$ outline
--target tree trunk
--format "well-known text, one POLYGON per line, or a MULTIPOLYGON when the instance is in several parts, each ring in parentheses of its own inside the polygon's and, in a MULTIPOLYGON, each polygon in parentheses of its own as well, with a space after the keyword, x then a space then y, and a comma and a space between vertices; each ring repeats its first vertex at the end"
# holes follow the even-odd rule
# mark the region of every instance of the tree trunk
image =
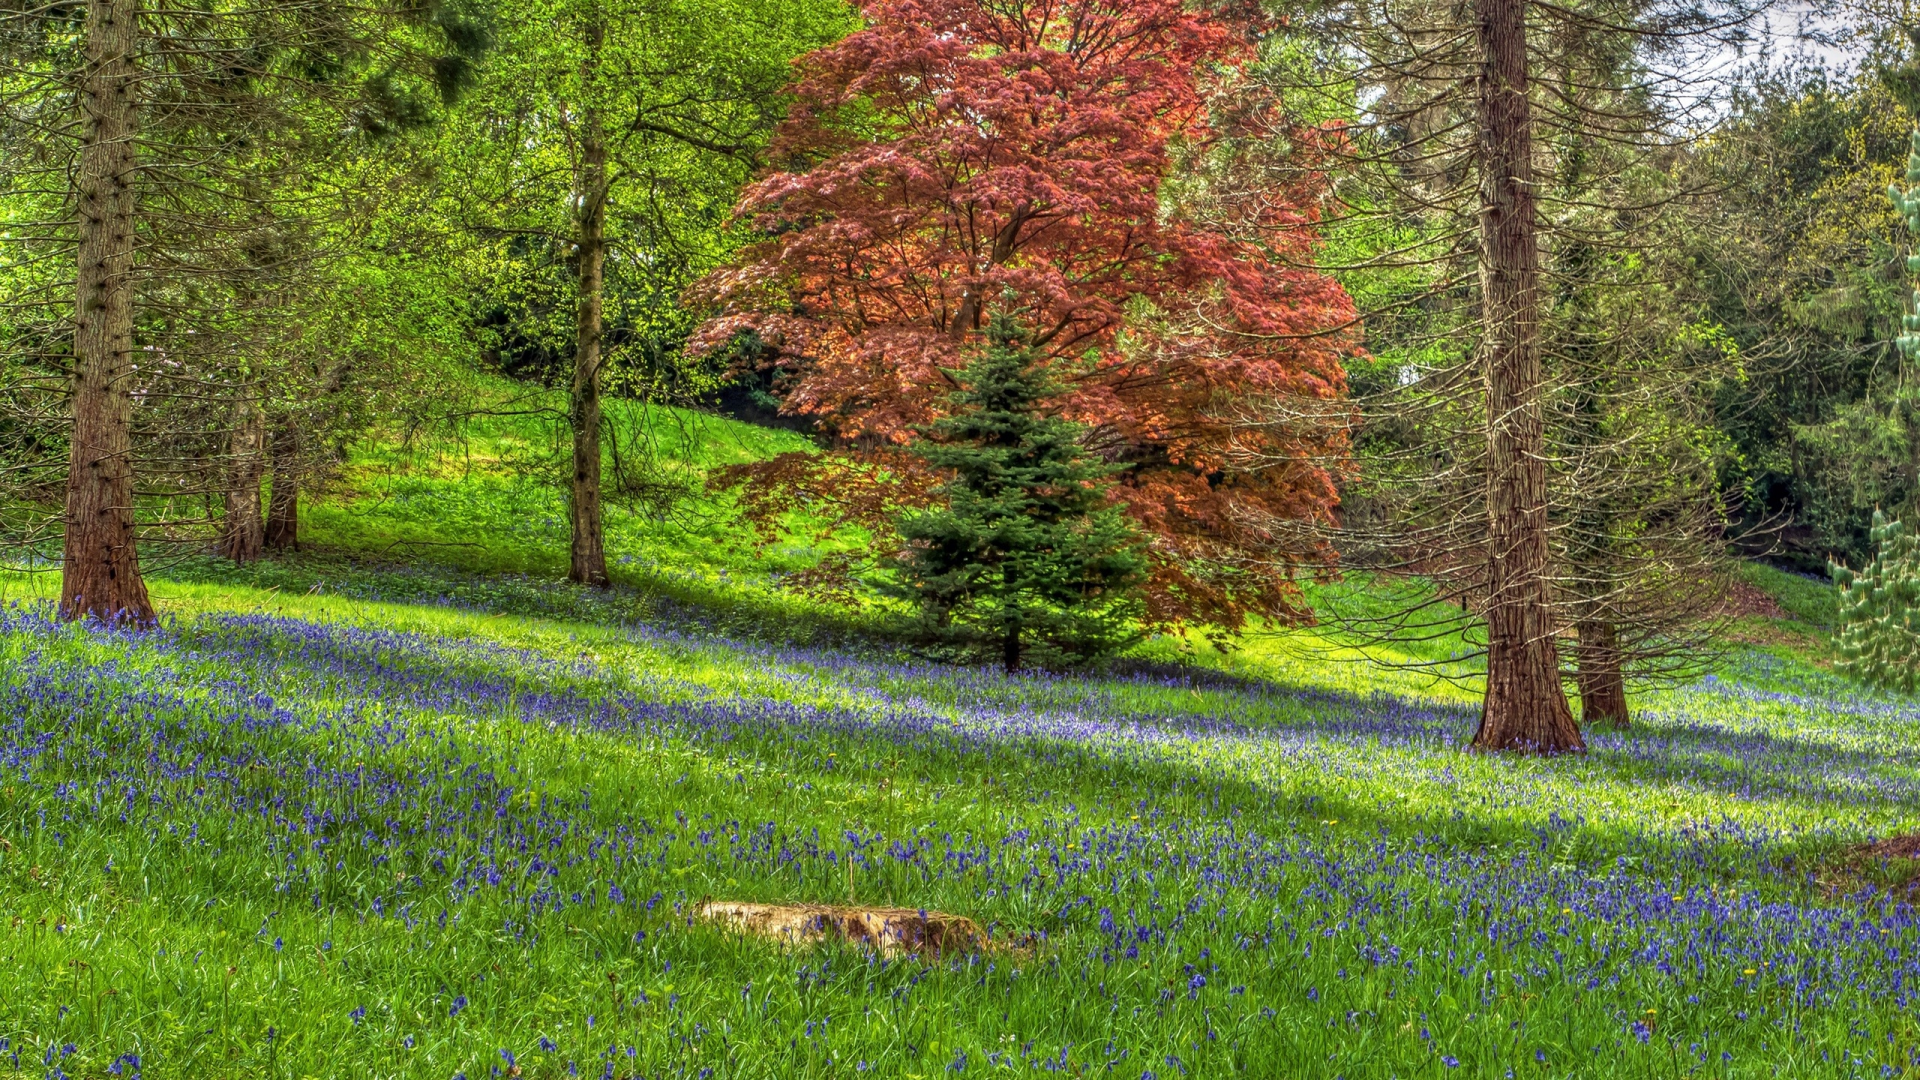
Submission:
MULTIPOLYGON (((606 588, 610 583, 606 565, 601 500, 601 468, 602 464, 600 382, 605 241, 604 232, 607 185, 606 154, 601 114, 596 104, 589 102, 583 111, 576 189, 578 224, 577 333, 569 415, 572 432, 574 465, 571 489, 571 543, 569 580, 606 588)), ((588 61, 583 64, 582 83, 591 89, 603 30, 596 22, 587 28, 588 61)))
POLYGON ((1581 720, 1588 728, 1603 722, 1619 727, 1628 727, 1630 715, 1626 700, 1624 674, 1616 627, 1611 622, 1596 618, 1578 622, 1577 668, 1576 679, 1582 703, 1581 720))
POLYGON ((290 420, 283 418, 274 428, 271 440, 271 487, 265 530, 265 543, 268 548, 278 551, 295 551, 299 550, 298 527, 299 486, 301 441, 298 431, 290 420))
POLYGON ((243 399, 236 408, 235 425, 230 437, 229 459, 224 497, 225 508, 219 552, 239 565, 257 561, 264 553, 265 539, 261 493, 266 471, 266 427, 264 415, 254 402, 243 399))
POLYGON ((73 426, 64 521, 61 616, 150 624, 155 616, 140 573, 135 547, 134 482, 131 454, 133 347, 134 190, 137 115, 135 59, 139 17, 138 0, 88 0, 86 34, 86 69, 81 91, 85 115, 77 180, 79 206, 72 400, 73 426))
POLYGON ((1488 672, 1481 722, 1472 744, 1477 748, 1550 754, 1585 749, 1561 684, 1547 574, 1548 548, 1539 328, 1539 254, 1533 184, 1525 18, 1527 0, 1476 0, 1475 9, 1483 60, 1478 99, 1482 216, 1483 357, 1488 397, 1488 509, 1489 521, 1488 672))

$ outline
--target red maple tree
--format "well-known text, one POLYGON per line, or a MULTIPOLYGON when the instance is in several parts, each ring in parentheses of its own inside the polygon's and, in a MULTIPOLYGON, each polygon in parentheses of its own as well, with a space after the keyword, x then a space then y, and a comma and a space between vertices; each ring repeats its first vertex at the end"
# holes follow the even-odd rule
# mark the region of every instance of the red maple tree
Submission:
MULTIPOLYGON (((864 29, 799 61, 794 103, 770 150, 782 167, 745 191, 737 213, 765 236, 695 290, 719 310, 690 347, 708 351, 751 330, 791 412, 808 415, 892 474, 914 466, 896 448, 937 415, 995 306, 1015 311, 1066 392, 1057 408, 1088 426, 1091 447, 1127 467, 1114 491, 1154 541, 1153 616, 1238 629, 1248 614, 1297 615, 1293 570, 1323 551, 1290 540, 1299 522, 1330 517, 1337 502, 1333 471, 1344 458, 1345 428, 1328 406, 1344 394, 1343 358, 1358 347, 1354 306, 1335 281, 1300 267, 1313 241, 1321 183, 1313 169, 1291 169, 1289 185, 1236 191, 1216 184, 1198 207, 1165 196, 1177 160, 1232 169, 1210 126, 1250 45, 1228 22, 1174 0, 868 0, 864 29)), ((787 459, 730 474, 747 482, 764 521, 782 502, 777 492, 816 494, 864 474, 846 459, 787 459)), ((1304 157, 1337 132, 1294 131, 1287 144, 1304 157)), ((1275 123, 1275 111, 1240 101, 1236 123, 1275 123)))

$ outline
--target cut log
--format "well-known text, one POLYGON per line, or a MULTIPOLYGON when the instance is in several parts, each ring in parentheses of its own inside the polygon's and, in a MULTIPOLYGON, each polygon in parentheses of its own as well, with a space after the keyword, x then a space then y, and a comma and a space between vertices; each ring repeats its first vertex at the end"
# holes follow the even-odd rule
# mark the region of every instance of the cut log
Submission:
POLYGON ((884 956, 949 956, 1000 950, 1011 946, 990 942, 987 934, 969 918, 918 909, 771 904, 708 900, 696 910, 701 918, 750 935, 768 938, 789 945, 808 945, 837 940, 872 948, 884 956))

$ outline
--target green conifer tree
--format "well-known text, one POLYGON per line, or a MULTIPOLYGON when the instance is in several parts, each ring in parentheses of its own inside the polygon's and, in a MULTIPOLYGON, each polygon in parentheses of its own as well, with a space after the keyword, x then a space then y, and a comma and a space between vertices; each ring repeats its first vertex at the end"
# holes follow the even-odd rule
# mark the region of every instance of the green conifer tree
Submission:
POLYGON ((1912 693, 1920 676, 1920 540, 1901 523, 1876 510, 1870 535, 1877 551, 1873 562, 1857 573, 1835 563, 1830 569, 1840 590, 1839 669, 1870 684, 1912 693))
MULTIPOLYGON (((1835 562, 1829 569, 1839 589, 1840 668, 1852 676, 1878 686, 1912 692, 1920 680, 1920 539, 1909 532, 1904 523, 1875 510, 1869 538, 1876 552, 1873 561, 1858 574, 1835 562)), ((1920 128, 1912 134, 1906 174, 1907 188, 1890 184, 1887 193, 1913 235, 1920 236, 1920 128)), ((1894 340, 1902 356, 1902 390, 1908 385, 1907 371, 1920 355, 1920 289, 1914 290, 1912 311, 1903 317, 1903 333, 1894 340)), ((1920 275, 1920 255, 1910 255, 1905 262, 1910 274, 1920 275)))
POLYGON ((916 605, 928 636, 975 650, 992 649, 1009 673, 1018 669, 1030 649, 1050 662, 1091 659, 1120 649, 1138 638, 1145 564, 1139 535, 1106 496, 1107 479, 1117 470, 1087 457, 1077 424, 1043 412, 1045 400, 1056 391, 1036 362, 1014 318, 1002 312, 991 320, 987 347, 959 376, 963 389, 951 396, 952 414, 924 428, 914 453, 953 476, 940 490, 945 505, 904 515, 898 526, 905 547, 892 563, 899 576, 883 589, 916 605))

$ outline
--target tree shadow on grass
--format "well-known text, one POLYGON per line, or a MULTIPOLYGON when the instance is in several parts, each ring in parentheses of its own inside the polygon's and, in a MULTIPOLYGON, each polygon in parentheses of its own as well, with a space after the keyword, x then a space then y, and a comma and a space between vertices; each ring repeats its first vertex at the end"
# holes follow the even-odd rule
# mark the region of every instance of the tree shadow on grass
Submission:
MULTIPOLYGON (((707 604, 629 587, 601 593, 534 579, 474 575, 410 564, 387 564, 323 553, 241 569, 207 559, 175 577, 304 591, 311 589, 358 598, 587 622, 615 627, 658 642, 741 652, 743 662, 765 668, 768 662, 813 668, 870 695, 867 710, 824 710, 770 698, 672 705, 631 699, 615 708, 624 718, 605 719, 606 700, 577 686, 532 690, 546 716, 594 716, 587 726, 612 731, 646 725, 724 733, 759 729, 780 740, 878 738, 895 744, 895 759, 936 746, 938 754, 1024 755, 1053 766, 1104 759, 1133 779, 1188 790, 1221 783, 1217 772, 1139 760, 1136 750, 1190 739, 1262 744, 1298 758, 1326 745, 1450 753, 1463 744, 1475 721, 1471 707, 1385 692, 1359 694, 1186 665, 1123 662, 1106 673, 1003 675, 995 671, 916 660, 857 622, 797 608, 774 611, 736 603, 707 604), (1205 693, 1191 702, 1155 691, 1205 693)), ((1657 784, 1721 797, 1819 802, 1865 812, 1904 808, 1920 801, 1920 782, 1899 772, 1920 772, 1920 745, 1877 747, 1694 721, 1644 723, 1622 734, 1596 730, 1587 764, 1602 763, 1618 784, 1657 784)), ((413 660, 413 698, 423 709, 495 710, 500 696, 531 702, 525 670, 507 686, 492 675, 506 657, 455 658, 435 638, 437 655, 413 660)), ((1472 828, 1472 823, 1355 804, 1334 808, 1310 792, 1299 792, 1300 815, 1329 814, 1394 830, 1438 824, 1467 842, 1499 842, 1513 827, 1472 828)), ((1816 708, 1824 699, 1724 684, 1701 691, 1816 708)), ((1853 714, 1904 711, 1899 702, 1854 702, 1853 714)), ((577 670, 563 673, 570 685, 593 674, 577 670)), ((1250 786, 1247 800, 1272 799, 1250 786)))
POLYGON ((233 584, 293 593, 316 592, 378 602, 425 604, 495 614, 507 614, 621 626, 641 624, 679 627, 685 635, 744 639, 771 644, 898 648, 902 642, 884 619, 828 608, 761 589, 728 589, 698 581, 676 579, 615 566, 613 588, 601 590, 532 575, 477 572, 435 562, 376 557, 339 551, 311 550, 240 566, 210 557, 183 560, 167 569, 166 578, 183 582, 233 584))
MULTIPOLYGON (((724 626, 666 617, 651 598, 560 589, 538 583, 368 571, 356 565, 346 587, 363 597, 612 624, 658 643, 733 651, 765 671, 767 663, 824 671, 843 687, 863 690, 909 739, 925 729, 952 733, 951 709, 975 715, 967 731, 998 743, 1125 744, 1129 741, 1208 738, 1263 741, 1297 749, 1317 741, 1445 750, 1461 746, 1475 722, 1472 707, 1382 691, 1361 694, 1208 669, 1164 664, 1122 665, 1107 673, 1005 675, 990 669, 929 662, 876 648, 852 651, 834 645, 729 634, 724 626), (1156 691, 1192 691, 1208 695, 1191 701, 1156 691)), ((1920 743, 1889 739, 1882 745, 1848 744, 1842 733, 1816 738, 1696 720, 1650 720, 1620 732, 1600 728, 1589 733, 1595 761, 1624 763, 1626 782, 1654 782, 1739 798, 1776 797, 1879 809, 1920 802, 1920 743)), ((437 670, 452 659, 437 642, 419 667, 421 682, 440 700, 455 673, 437 670)), ((482 656, 458 675, 478 690, 502 658, 482 656)), ((1760 692, 1752 696, 1797 707, 1818 706, 1811 697, 1760 692)), ((770 700, 751 706, 781 713, 795 706, 770 700)), ((1879 712, 1904 713, 1903 702, 1879 702, 1879 712)), ((352 648, 391 649, 371 639, 352 648)))
MULTIPOLYGON (((1028 828, 1020 821, 1055 820, 1102 834, 1219 829, 1285 843, 1304 834, 1323 849, 1441 850, 1451 859, 1519 857, 1606 873, 1612 859, 1636 858, 1640 876, 1717 871, 1790 884, 1793 853, 1850 839, 1839 835, 1787 837, 1739 821, 1662 830, 1556 813, 1513 816, 1473 812, 1474 806, 1564 768, 1587 768, 1589 761, 1521 762, 1444 806, 1423 811, 1355 796, 1353 786, 1313 772, 1316 755, 1338 744, 1376 753, 1396 735, 1417 755, 1408 778, 1428 781, 1460 760, 1441 739, 1465 719, 1466 710, 1311 691, 1312 708, 1389 709, 1282 727, 1257 727, 1206 716, 1119 717, 975 710, 928 711, 905 701, 889 708, 841 708, 762 698, 661 701, 616 686, 594 685, 591 665, 483 642, 265 615, 215 616, 185 628, 126 635, 160 649, 218 662, 230 685, 247 689, 243 706, 288 714, 290 740, 257 743, 259 736, 237 728, 219 738, 250 749, 243 785, 254 804, 272 803, 270 787, 311 785, 309 738, 338 739, 319 715, 300 721, 296 690, 321 679, 386 706, 521 722, 532 733, 599 734, 614 740, 667 736, 701 745, 708 760, 779 761, 790 784, 806 779, 846 789, 919 774, 1013 813, 976 824, 986 835, 1028 828), (1236 748, 1289 751, 1304 768, 1290 774, 1251 777, 1232 768, 1236 748), (1136 826, 1114 818, 1136 803, 1149 820, 1136 826), (1081 801, 1094 815, 1082 826, 1081 801)), ((744 796, 710 776, 679 797, 737 805, 744 796)), ((66 669, 81 700, 90 696, 89 680, 112 684, 122 676, 110 667, 66 669)), ((1734 782, 1695 774, 1674 777, 1675 787, 1701 790, 1734 782)), ((1796 800, 1823 797, 1823 789, 1793 779, 1781 789, 1796 800)), ((338 782, 365 787, 366 777, 342 766, 338 782)), ((131 736, 118 742, 137 755, 148 740, 131 736)), ((627 812, 616 798, 600 814, 627 812)))
MULTIPOLYGON (((1274 793, 1187 761, 1193 751, 1271 750, 1310 763, 1322 749, 1432 753, 1431 767, 1444 768, 1471 728, 1472 709, 1377 693, 1367 696, 1242 679, 1206 712, 1182 712, 1128 703, 1092 679, 1009 679, 977 670, 901 664, 871 675, 870 683, 934 683, 955 676, 968 681, 943 708, 914 695, 873 694, 863 708, 826 707, 765 696, 697 700, 699 687, 684 683, 678 701, 649 700, 646 690, 595 684, 594 668, 483 643, 449 646, 445 639, 311 622, 250 617, 221 621, 219 651, 228 656, 309 668, 352 678, 383 698, 429 709, 495 716, 511 706, 526 722, 608 733, 678 731, 747 749, 753 742, 837 750, 858 739, 892 744, 881 755, 912 770, 991 768, 995 759, 1062 771, 1066 789, 1092 774, 1103 784, 1145 785, 1148 790, 1193 791, 1239 785, 1247 804, 1271 803, 1274 793), (1065 693, 1049 707, 1031 708, 1034 684, 1065 693)), ((1920 781, 1886 771, 1920 770, 1920 747, 1886 753, 1697 723, 1678 729, 1663 725, 1595 735, 1595 754, 1566 768, 1601 766, 1620 784, 1749 799, 1773 798, 1872 811, 1903 808, 1920 802, 1920 781)), ((1362 817, 1396 829, 1442 819, 1345 801, 1336 812, 1304 790, 1298 793, 1299 813, 1362 817)), ((760 650, 757 660, 803 665, 823 658, 814 648, 760 650)), ((1487 843, 1512 832, 1511 824, 1486 831, 1487 843)), ((1558 770, 1556 762, 1534 762, 1527 768, 1558 770)), ((1445 819, 1449 832, 1461 831, 1457 816, 1445 819)), ((838 657, 843 674, 859 665, 838 657)))

